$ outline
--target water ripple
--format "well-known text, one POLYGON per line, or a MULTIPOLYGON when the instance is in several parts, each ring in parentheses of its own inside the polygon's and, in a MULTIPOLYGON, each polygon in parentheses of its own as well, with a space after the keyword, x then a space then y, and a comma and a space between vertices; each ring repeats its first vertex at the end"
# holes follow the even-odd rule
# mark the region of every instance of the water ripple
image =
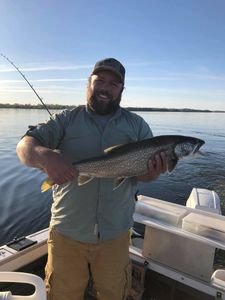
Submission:
MULTIPOLYGON (((5 110, 0 110, 0 198, 0 242, 3 244, 15 237, 32 233, 48 226, 50 215, 50 209, 52 201, 51 196, 51 192, 43 193, 40 192, 40 186, 42 181, 45 176, 40 171, 23 166, 19 161, 15 152, 16 144, 27 129, 28 124, 35 124, 46 119, 46 113, 39 110, 5 110)), ((206 188, 216 191, 221 199, 221 206, 223 214, 225 214, 225 187, 224 183, 225 175, 225 133, 224 135, 225 121, 224 114, 172 113, 140 113, 150 125, 155 135, 166 134, 176 134, 197 136, 206 142, 203 148, 206 155, 192 160, 181 161, 171 175, 164 175, 154 182, 138 184, 139 193, 168 201, 185 205, 187 199, 193 187, 206 188)))

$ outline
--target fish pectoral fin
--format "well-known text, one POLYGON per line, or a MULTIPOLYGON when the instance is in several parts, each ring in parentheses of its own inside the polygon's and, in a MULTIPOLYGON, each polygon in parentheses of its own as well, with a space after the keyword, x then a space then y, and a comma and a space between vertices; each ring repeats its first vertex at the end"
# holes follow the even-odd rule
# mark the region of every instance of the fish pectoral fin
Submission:
POLYGON ((53 184, 54 184, 52 180, 48 177, 42 184, 41 187, 41 192, 45 192, 51 188, 52 188, 53 184))
POLYGON ((79 175, 77 181, 78 179, 78 185, 81 186, 88 183, 89 182, 95 178, 87 175, 79 175))
POLYGON ((172 172, 175 167, 176 167, 178 160, 179 159, 173 158, 172 159, 168 159, 167 162, 167 170, 168 172, 172 172))
POLYGON ((121 186, 126 179, 126 177, 118 177, 120 178, 116 178, 114 181, 114 186, 113 190, 115 190, 121 186))

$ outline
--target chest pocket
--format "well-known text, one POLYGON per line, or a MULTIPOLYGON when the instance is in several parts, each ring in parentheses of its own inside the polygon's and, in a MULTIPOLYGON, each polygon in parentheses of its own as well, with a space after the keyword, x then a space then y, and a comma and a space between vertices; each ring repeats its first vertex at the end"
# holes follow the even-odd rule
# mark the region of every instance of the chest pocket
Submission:
POLYGON ((116 123, 114 126, 110 126, 110 123, 107 127, 103 134, 104 138, 104 147, 107 148, 112 146, 124 144, 134 142, 138 140, 138 136, 136 133, 135 129, 125 123, 121 124, 121 125, 116 123))
POLYGON ((101 137, 97 129, 93 124, 89 124, 89 122, 81 123, 84 125, 77 124, 77 122, 73 122, 73 124, 70 124, 65 130, 64 136, 60 143, 59 148, 61 152, 65 154, 65 156, 73 162, 101 155, 101 137))
POLYGON ((79 120, 79 118, 75 118, 65 129, 65 133, 63 138, 59 146, 60 151, 65 154, 65 156, 73 162, 74 162, 89 158, 103 155, 103 151, 107 148, 117 145, 129 143, 137 140, 137 136, 135 128, 128 123, 124 122, 118 122, 118 120, 111 120, 107 125, 104 131, 102 132, 97 124, 93 120, 89 118, 84 121, 79 120))

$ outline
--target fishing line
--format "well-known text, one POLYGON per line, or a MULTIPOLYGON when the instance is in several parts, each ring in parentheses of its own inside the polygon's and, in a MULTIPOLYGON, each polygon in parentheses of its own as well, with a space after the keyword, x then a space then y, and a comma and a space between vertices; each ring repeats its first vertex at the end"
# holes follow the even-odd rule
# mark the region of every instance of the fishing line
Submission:
POLYGON ((8 61, 20 74, 28 84, 33 91, 40 101, 41 103, 47 111, 48 112, 51 117, 52 115, 51 113, 43 101, 42 98, 41 98, 33 87, 25 76, 13 62, 7 57, 1 53, 0 55, 8 61))

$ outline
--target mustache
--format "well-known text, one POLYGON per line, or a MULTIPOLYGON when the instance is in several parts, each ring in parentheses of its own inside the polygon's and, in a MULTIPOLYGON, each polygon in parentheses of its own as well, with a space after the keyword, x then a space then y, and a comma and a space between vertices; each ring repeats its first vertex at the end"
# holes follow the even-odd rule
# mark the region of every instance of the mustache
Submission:
POLYGON ((111 99, 112 99, 112 96, 109 92, 105 91, 100 91, 98 92, 93 94, 93 96, 97 96, 102 95, 107 97, 111 99))
POLYGON ((110 91, 104 90, 105 89, 100 89, 94 92, 93 91, 90 87, 91 86, 88 86, 87 91, 87 103, 90 109, 101 115, 105 115, 113 112, 117 110, 120 105, 122 93, 122 90, 116 99, 113 98, 113 95, 111 95, 110 91), (108 101, 101 101, 101 99, 99 99, 99 95, 103 95, 107 97, 108 99, 108 101))

